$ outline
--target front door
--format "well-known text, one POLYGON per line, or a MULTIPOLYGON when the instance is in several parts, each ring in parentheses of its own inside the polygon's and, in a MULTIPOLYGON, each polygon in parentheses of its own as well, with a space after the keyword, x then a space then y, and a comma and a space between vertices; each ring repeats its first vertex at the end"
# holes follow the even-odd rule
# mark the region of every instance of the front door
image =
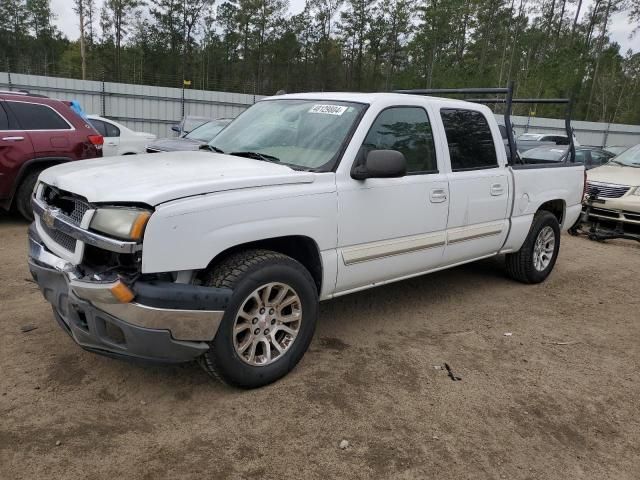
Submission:
POLYGON ((497 148, 503 149, 501 138, 493 136, 486 118, 481 112, 467 109, 442 109, 440 113, 445 131, 449 152, 451 171, 448 176, 450 193, 449 216, 447 226, 447 245, 445 256, 448 265, 485 256, 496 252, 501 248, 508 232, 509 181, 507 168, 498 161, 497 148))
POLYGON ((441 173, 438 165, 431 126, 427 112, 421 106, 396 106, 382 110, 367 134, 356 161, 361 161, 370 150, 389 149, 402 152, 407 160, 407 175, 401 178, 356 180, 349 178, 338 180, 338 265, 337 292, 343 292, 426 271, 441 264, 444 249, 449 195, 446 173, 441 173))

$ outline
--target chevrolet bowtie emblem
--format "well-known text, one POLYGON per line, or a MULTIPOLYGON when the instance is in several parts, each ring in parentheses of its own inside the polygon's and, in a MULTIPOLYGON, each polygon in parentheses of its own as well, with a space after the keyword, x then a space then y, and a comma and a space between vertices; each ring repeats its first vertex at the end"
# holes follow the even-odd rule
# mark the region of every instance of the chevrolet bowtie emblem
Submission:
POLYGON ((54 208, 48 208, 44 210, 42 218, 44 222, 49 228, 53 228, 54 226, 55 219, 59 210, 60 209, 54 208))

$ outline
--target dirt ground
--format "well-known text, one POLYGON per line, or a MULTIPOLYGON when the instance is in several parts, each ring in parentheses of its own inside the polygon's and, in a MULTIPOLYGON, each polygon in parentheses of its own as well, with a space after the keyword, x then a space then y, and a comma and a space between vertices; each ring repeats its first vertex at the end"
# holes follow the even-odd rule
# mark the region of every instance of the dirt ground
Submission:
POLYGON ((255 391, 239 391, 211 381, 197 366, 144 367, 83 352, 53 321, 51 310, 30 278, 26 264, 26 222, 0 214, 0 428, 0 479, 171 479, 280 478, 587 479, 637 479, 640 475, 640 288, 640 245, 621 241, 601 244, 564 235, 557 268, 544 285, 524 286, 506 279, 499 259, 486 261, 322 303, 316 339, 296 370, 277 383, 255 391), (462 381, 452 381, 442 366, 446 361, 462 381), (23 334, 20 328, 29 324, 38 328, 23 334), (338 447, 343 439, 350 443, 346 450, 338 447))

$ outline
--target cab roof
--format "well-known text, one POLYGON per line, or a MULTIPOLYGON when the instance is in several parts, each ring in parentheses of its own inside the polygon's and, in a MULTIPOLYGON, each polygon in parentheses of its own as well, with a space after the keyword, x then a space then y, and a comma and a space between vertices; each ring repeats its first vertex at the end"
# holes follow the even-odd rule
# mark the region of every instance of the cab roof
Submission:
POLYGON ((392 101, 400 103, 405 102, 409 99, 414 99, 419 98, 426 102, 444 106, 455 106, 478 109, 480 104, 457 99, 429 96, 417 96, 400 93, 391 93, 383 92, 369 93, 347 92, 309 92, 304 93, 287 94, 268 97, 262 100, 292 99, 311 100, 344 101, 347 102, 354 102, 372 105, 379 102, 387 102, 392 101))

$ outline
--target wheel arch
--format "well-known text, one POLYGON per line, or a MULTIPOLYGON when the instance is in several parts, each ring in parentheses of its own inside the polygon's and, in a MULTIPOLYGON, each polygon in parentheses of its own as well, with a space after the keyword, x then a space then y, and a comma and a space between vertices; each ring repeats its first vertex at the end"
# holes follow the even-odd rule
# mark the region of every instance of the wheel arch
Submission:
POLYGON ((551 213, 555 216, 558 221, 559 225, 562 227, 566 214, 566 202, 561 199, 552 199, 554 200, 549 200, 541 204, 537 211, 547 211, 551 213))
POLYGON ((35 158, 23 163, 18 172, 13 183, 9 196, 3 202, 2 206, 6 209, 11 208, 17 191, 22 182, 27 175, 35 170, 43 170, 52 166, 71 161, 74 159, 67 157, 42 157, 40 158, 35 158))
POLYGON ((216 255, 210 262, 206 269, 208 270, 212 269, 231 254, 244 250, 261 249, 271 250, 289 256, 302 264, 309 272, 314 280, 319 294, 320 294, 323 283, 323 269, 322 260, 319 248, 315 240, 310 237, 302 235, 289 235, 279 237, 267 238, 236 245, 225 250, 216 255))

